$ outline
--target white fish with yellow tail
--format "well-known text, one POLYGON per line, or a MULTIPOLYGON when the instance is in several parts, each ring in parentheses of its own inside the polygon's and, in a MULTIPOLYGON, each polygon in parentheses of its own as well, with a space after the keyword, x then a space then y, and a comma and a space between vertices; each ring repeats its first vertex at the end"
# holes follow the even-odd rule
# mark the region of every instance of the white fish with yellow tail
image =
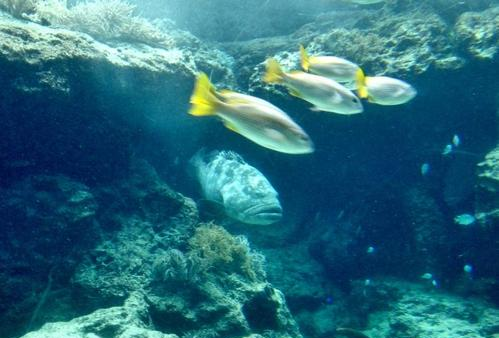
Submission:
POLYGON ((239 134, 264 147, 280 152, 292 154, 301 154, 312 153, 314 149, 313 143, 305 131, 284 112, 270 103, 259 98, 226 90, 218 92, 209 80, 206 74, 202 73, 198 77, 190 101, 192 105, 189 113, 195 116, 218 116, 227 128, 239 134))
POLYGON ((305 48, 300 44, 300 56, 301 66, 304 71, 329 78, 341 83, 355 83, 357 74, 357 72, 360 68, 359 66, 352 62, 342 58, 333 56, 309 56, 305 48))
POLYGON ((376 76, 372 77, 364 75, 363 71, 360 68, 357 72, 357 90, 360 98, 367 98, 369 102, 384 105, 398 105, 403 104, 411 100, 416 96, 417 92, 411 85, 401 80, 384 76, 376 76))
POLYGON ((298 97, 314 105, 314 109, 324 111, 347 115, 361 113, 363 109, 361 102, 352 92, 334 80, 324 77, 299 71, 295 71, 286 73, 282 70, 279 64, 274 58, 267 60, 266 71, 263 80, 268 83, 279 83, 287 87, 291 95, 298 97))

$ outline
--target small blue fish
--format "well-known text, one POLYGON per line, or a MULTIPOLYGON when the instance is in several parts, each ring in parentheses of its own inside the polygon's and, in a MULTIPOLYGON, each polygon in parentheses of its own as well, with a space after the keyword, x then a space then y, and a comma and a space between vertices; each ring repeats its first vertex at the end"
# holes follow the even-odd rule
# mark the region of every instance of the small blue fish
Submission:
POLYGON ((368 254, 373 254, 375 252, 375 248, 373 246, 369 246, 366 251, 368 254))
POLYGON ((437 280, 433 279, 432 281, 432 285, 437 288, 438 286, 439 288, 439 282, 438 284, 437 280))
POLYGON ((467 264, 465 266, 464 264, 463 270, 465 273, 470 274, 473 272, 473 268, 472 265, 468 264, 467 264))
POLYGON ((430 273, 423 273, 425 274, 421 275, 421 278, 424 279, 429 280, 433 278, 433 275, 430 273))
POLYGON ((447 144, 444 148, 442 152, 442 155, 447 155, 451 153, 453 149, 453 145, 451 144, 447 144))
POLYGON ((426 176, 429 173, 430 169, 430 164, 428 163, 424 163, 422 164, 420 169, 421 173, 422 176, 426 176))
POLYGON ((465 214, 458 215, 454 217, 454 223, 462 225, 467 226, 472 224, 475 223, 476 219, 473 215, 465 213, 465 214))
POLYGON ((369 286, 371 284, 371 280, 370 279, 366 279, 364 282, 364 286, 369 286))
POLYGON ((460 144, 460 139, 458 135, 456 134, 455 134, 452 139, 452 144, 456 147, 458 147, 460 144))

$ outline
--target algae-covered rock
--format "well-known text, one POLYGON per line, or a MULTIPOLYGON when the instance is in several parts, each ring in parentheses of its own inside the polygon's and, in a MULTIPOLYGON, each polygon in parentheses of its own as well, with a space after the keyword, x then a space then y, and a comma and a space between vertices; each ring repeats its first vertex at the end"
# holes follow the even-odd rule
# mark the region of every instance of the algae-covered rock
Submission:
POLYGON ((486 155, 484 160, 477 165, 478 171, 476 190, 476 208, 477 218, 480 223, 490 225, 499 224, 499 148, 498 146, 486 155))
MULTIPOLYGON (((60 288, 70 277, 83 251, 92 247, 99 234, 96 218, 98 205, 90 187, 64 176, 37 175, 25 179, 0 190, 0 285, 0 321, 10 325, 0 325, 0 336, 8 337, 13 333, 19 333, 26 328, 38 323, 36 307, 43 307, 51 290, 60 288)), ((59 292, 62 297, 65 292, 59 292)))
POLYGON ((125 299, 130 292, 143 289, 151 279, 153 266, 157 256, 163 249, 181 247, 191 235, 198 220, 197 210, 193 201, 175 192, 164 182, 160 179, 152 167, 144 161, 136 161, 131 165, 129 177, 111 186, 103 188, 96 193, 99 202, 107 207, 101 211, 101 221, 106 230, 111 232, 105 240, 101 242, 85 256, 75 273, 72 283, 80 289, 81 298, 93 299, 98 296, 99 302, 94 305, 113 303, 125 299))
POLYGON ((411 14, 405 13, 397 15, 386 15, 381 21, 376 17, 367 17, 352 28, 334 28, 314 38, 310 43, 310 53, 325 53, 346 58, 358 64, 370 74, 395 74, 399 76, 404 76, 424 73, 431 67, 443 69, 456 69, 462 67, 464 61, 456 55, 449 37, 450 31, 447 25, 438 15, 431 13, 416 13, 411 14))
POLYGON ((287 307, 284 295, 267 282, 263 268, 263 256, 252 250, 244 237, 231 235, 221 227, 213 224, 201 224, 189 241, 189 248, 183 252, 179 250, 160 253, 156 257, 166 256, 156 267, 156 271, 148 288, 148 298, 151 305, 151 317, 155 325, 163 331, 170 331, 182 336, 199 337, 218 335, 225 337, 238 337, 254 333, 258 333, 265 337, 301 337, 296 325, 287 307))
POLYGON ((461 46, 470 54, 474 57, 481 59, 494 59, 499 49, 499 7, 493 7, 480 12, 466 12, 459 17, 455 25, 456 38, 461 46))
POLYGON ((39 330, 31 332, 21 337, 25 338, 47 338, 54 337, 77 338, 102 337, 125 338, 178 338, 178 336, 171 334, 166 334, 152 329, 148 320, 148 305, 142 294, 138 293, 133 293, 125 302, 123 306, 113 307, 99 310, 87 315, 73 319, 67 322, 60 322, 48 323, 42 326, 39 330))
POLYGON ((499 311, 491 305, 478 299, 466 299, 439 291, 430 291, 421 286, 413 284, 396 282, 388 282, 391 286, 397 288, 401 298, 391 303, 389 310, 371 314, 367 330, 363 332, 372 337, 389 338, 430 337, 449 337, 484 338, 499 333, 497 322, 499 311))
POLYGON ((142 43, 126 43, 117 41, 102 43, 86 34, 66 29, 43 26, 32 22, 19 21, 0 12, 0 66, 2 70, 0 100, 2 104, 0 118, 4 123, 6 132, 0 141, 3 156, 0 160, 0 170, 2 178, 14 171, 5 169, 4 159, 14 162, 24 161, 32 164, 25 171, 34 167, 51 168, 59 173, 84 177, 85 181, 104 181, 123 175, 134 147, 140 143, 141 130, 162 128, 166 130, 175 118, 175 124, 180 131, 182 124, 188 124, 187 107, 195 76, 201 70, 212 74, 214 81, 229 84, 233 83, 234 78, 229 66, 232 59, 221 51, 206 46, 190 34, 173 29, 169 31, 169 44, 161 46, 152 46, 142 43))

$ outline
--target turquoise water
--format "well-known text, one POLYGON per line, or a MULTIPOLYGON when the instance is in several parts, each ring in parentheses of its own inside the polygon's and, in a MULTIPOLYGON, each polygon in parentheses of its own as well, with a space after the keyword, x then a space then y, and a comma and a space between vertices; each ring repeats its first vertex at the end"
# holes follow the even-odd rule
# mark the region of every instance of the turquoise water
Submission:
POLYGON ((255 337, 393 337, 496 337, 499 299, 498 137, 499 81, 499 3, 494 0, 466 1, 430 1, 390 0, 367 4, 347 0, 165 1, 83 1, 0 1, 0 112, 2 127, 0 145, 0 337, 255 337))

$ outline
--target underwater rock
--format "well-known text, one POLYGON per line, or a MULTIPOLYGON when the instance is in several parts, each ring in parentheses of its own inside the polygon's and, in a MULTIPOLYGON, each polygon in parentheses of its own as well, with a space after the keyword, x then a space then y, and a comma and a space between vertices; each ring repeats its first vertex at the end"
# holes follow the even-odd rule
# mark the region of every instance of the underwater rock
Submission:
POLYGON ((432 69, 453 70, 462 68, 466 61, 461 55, 452 37, 453 27, 444 21, 438 14, 425 8, 421 10, 392 11, 388 10, 376 11, 347 11, 321 15, 313 22, 305 25, 290 35, 253 40, 244 42, 223 44, 227 51, 235 57, 238 71, 238 82, 245 85, 250 78, 249 87, 251 92, 266 88, 261 82, 263 63, 267 57, 273 56, 287 69, 299 69, 298 45, 303 43, 310 55, 333 55, 345 58, 361 66, 368 74, 375 75, 391 74, 399 78, 406 78, 425 73, 432 69))
POLYGON ((265 337, 269 334, 278 337, 302 337, 286 305, 285 296, 266 281, 262 255, 250 249, 245 237, 234 237, 221 227, 213 224, 199 225, 190 241, 188 249, 181 251, 158 253, 157 257, 161 260, 161 255, 167 255, 156 267, 156 273, 148 288, 148 297, 151 308, 150 315, 155 326, 165 332, 173 332, 182 336, 204 336, 219 335, 225 337, 239 337, 257 333, 265 337))
POLYGON ((478 171, 476 189, 476 214, 478 222, 483 225, 495 225, 499 224, 499 146, 498 146, 487 154, 484 160, 477 165, 478 171))
MULTIPOLYGON (((95 241, 99 236, 99 229, 96 218, 97 202, 89 187, 64 176, 54 176, 40 175, 31 177, 0 190, 0 284, 0 321, 10 325, 0 325, 0 336, 7 337, 20 333, 28 327, 38 324, 41 319, 54 318, 35 309, 44 309, 51 291, 60 288, 71 276, 83 251, 93 247, 95 241)), ((59 296, 63 296, 64 292, 59 292, 59 296)))
POLYGON ((203 70, 211 74, 213 81, 232 85, 234 77, 230 68, 231 58, 220 51, 207 46, 187 33, 172 29, 168 32, 171 37, 168 45, 160 47, 138 43, 134 44, 115 41, 104 44, 83 33, 59 28, 47 27, 31 22, 16 20, 0 12, 0 66, 2 70, 0 100, 2 107, 0 117, 6 128, 0 143, 1 155, 0 174, 12 174, 13 170, 5 167, 4 162, 27 162, 31 165, 22 172, 35 172, 38 167, 72 176, 77 175, 85 178, 85 183, 92 181, 106 181, 126 174, 124 170, 134 149, 146 137, 143 130, 169 129, 174 115, 176 126, 187 121, 188 117, 179 122, 178 116, 184 117, 195 75, 198 71, 203 70))
POLYGON ((78 288, 81 299, 99 299, 93 306, 97 308, 105 304, 115 304, 125 298, 130 292, 143 289, 150 279, 157 254, 166 249, 182 247, 193 232, 198 220, 197 210, 194 201, 175 192, 159 178, 154 169, 146 161, 136 161, 131 164, 129 177, 96 191, 97 198, 102 208, 99 221, 108 234, 94 249, 87 253, 73 276, 73 286, 78 288))
POLYGON ((101 213, 101 223, 108 228, 106 238, 89 252, 76 271, 71 286, 78 291, 79 301, 94 309, 118 304, 135 291, 141 291, 146 297, 153 326, 156 330, 177 335, 239 337, 255 333, 267 337, 267 332, 272 332, 277 337, 301 337, 285 302, 284 295, 266 281, 262 255, 251 250, 245 237, 234 237, 221 227, 211 224, 198 224, 198 215, 195 203, 170 189, 146 162, 139 161, 132 164, 130 177, 95 193, 101 205, 108 206, 101 213))
POLYGON ((464 49, 474 57, 481 59, 494 59, 499 49, 499 7, 493 7, 480 12, 466 12, 459 17, 455 25, 456 39, 464 49))
POLYGON ((31 332, 21 337, 24 338, 39 338, 62 337, 83 338, 91 336, 96 337, 133 338, 133 337, 150 338, 178 338, 178 335, 162 333, 151 328, 148 319, 148 305, 143 295, 137 292, 130 295, 126 300, 122 306, 101 309, 87 315, 73 319, 67 322, 60 322, 48 323, 42 326, 39 330, 31 332))
POLYGON ((311 55, 327 51, 329 55, 338 55, 358 64, 369 73, 378 75, 389 74, 394 74, 398 77, 424 73, 431 67, 442 69, 457 69, 462 67, 464 63, 455 53, 452 47, 452 42, 449 38, 449 29, 445 22, 436 14, 414 12, 400 14, 388 13, 381 19, 367 16, 361 20, 352 28, 334 28, 315 37, 307 47, 310 51, 311 55))
POLYGON ((384 281, 397 289, 401 297, 397 301, 389 303, 389 308, 383 311, 371 313, 370 322, 363 332, 371 337, 386 337, 395 338, 418 337, 449 337, 480 338, 491 337, 499 332, 497 321, 499 311, 490 304, 481 300, 472 298, 466 299, 442 292, 429 291, 422 286, 413 284, 393 281, 384 281))

